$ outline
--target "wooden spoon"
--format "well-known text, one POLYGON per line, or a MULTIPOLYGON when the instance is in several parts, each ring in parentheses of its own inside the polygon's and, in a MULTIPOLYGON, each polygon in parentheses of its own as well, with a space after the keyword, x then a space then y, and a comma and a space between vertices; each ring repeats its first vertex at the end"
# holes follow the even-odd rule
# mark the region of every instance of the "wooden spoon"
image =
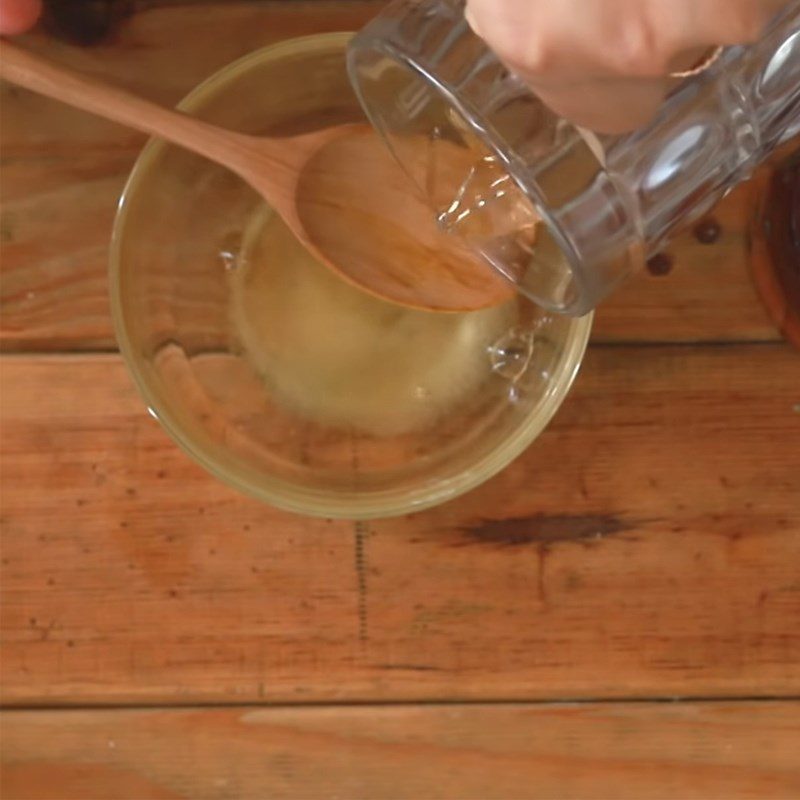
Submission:
POLYGON ((0 48, 0 78, 186 148, 230 169, 255 189, 282 218, 297 238, 319 259, 346 280, 383 299, 417 308, 446 311, 472 310, 501 303, 511 297, 514 289, 488 266, 461 246, 456 237, 439 232, 430 209, 416 196, 410 182, 366 124, 339 126, 288 138, 257 137, 225 130, 64 68, 6 41, 0 48))
MULTIPOLYGON (((296 213, 307 239, 317 251, 336 256, 337 263, 351 281, 381 296, 407 306, 444 311, 466 311, 499 304, 512 298, 515 288, 481 260, 455 236, 442 232, 430 207, 416 195, 412 182, 387 151, 386 145, 372 129, 366 126, 330 142, 308 160, 296 184, 296 213), (358 173, 358 182, 354 183, 354 167, 358 173)), ((446 183, 457 187, 469 173, 476 159, 474 153, 447 142, 438 169, 452 173, 446 183)), ((407 163, 426 160, 427 140, 420 137, 406 144, 407 163)))

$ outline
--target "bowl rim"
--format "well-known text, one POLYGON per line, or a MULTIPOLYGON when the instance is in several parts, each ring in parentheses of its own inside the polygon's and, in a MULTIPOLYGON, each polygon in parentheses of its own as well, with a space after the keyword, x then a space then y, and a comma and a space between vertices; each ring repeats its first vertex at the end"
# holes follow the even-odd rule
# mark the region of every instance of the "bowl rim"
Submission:
MULTIPOLYGON (((259 481, 242 474, 232 474, 186 432, 183 425, 160 402, 139 362, 134 345, 129 335, 122 295, 123 242, 131 201, 155 160, 167 149, 176 146, 160 140, 150 139, 138 156, 122 191, 113 225, 109 255, 109 289, 112 321, 121 355, 150 414, 157 419, 170 437, 181 449, 208 472, 228 486, 279 509, 313 517, 361 520, 395 517, 424 510, 453 499, 479 486, 502 471, 532 443, 548 425, 569 391, 580 369, 591 331, 593 314, 571 319, 563 354, 560 380, 549 387, 543 402, 504 441, 465 470, 412 489, 329 493, 307 489, 280 478, 259 481)), ((305 48, 310 52, 346 45, 354 34, 349 32, 336 32, 297 37, 268 45, 242 57, 212 74, 187 94, 175 108, 186 113, 196 112, 209 92, 218 90, 256 66, 276 60, 305 48)))

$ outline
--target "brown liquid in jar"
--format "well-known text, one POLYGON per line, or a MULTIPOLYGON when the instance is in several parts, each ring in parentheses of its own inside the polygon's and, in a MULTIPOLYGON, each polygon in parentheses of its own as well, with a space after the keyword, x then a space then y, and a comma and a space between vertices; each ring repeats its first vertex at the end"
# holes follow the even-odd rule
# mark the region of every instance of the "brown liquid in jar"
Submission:
POLYGON ((786 338, 800 349, 800 137, 793 142, 794 153, 778 161, 768 181, 752 236, 752 255, 754 280, 764 303, 773 320, 786 338))

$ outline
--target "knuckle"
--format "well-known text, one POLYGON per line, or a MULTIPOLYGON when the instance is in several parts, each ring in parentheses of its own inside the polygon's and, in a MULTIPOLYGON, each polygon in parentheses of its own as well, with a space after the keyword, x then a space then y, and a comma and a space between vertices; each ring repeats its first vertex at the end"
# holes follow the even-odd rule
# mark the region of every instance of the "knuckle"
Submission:
POLYGON ((514 37, 507 42, 504 53, 500 56, 518 70, 530 76, 540 76, 548 72, 555 66, 557 56, 556 49, 545 39, 541 37, 528 38, 514 37))
POLYGON ((637 18, 619 27, 617 42, 611 49, 611 64, 615 71, 624 75, 638 77, 657 77, 664 74, 668 61, 663 41, 652 26, 643 18, 637 18))
POLYGON ((541 4, 541 0, 528 0, 529 5, 521 5, 517 0, 467 0, 466 8, 467 20, 474 30, 479 33, 500 59, 517 71, 536 76, 553 67, 558 58, 558 49, 548 25, 548 15, 544 13, 536 26, 532 23, 531 7, 541 4))

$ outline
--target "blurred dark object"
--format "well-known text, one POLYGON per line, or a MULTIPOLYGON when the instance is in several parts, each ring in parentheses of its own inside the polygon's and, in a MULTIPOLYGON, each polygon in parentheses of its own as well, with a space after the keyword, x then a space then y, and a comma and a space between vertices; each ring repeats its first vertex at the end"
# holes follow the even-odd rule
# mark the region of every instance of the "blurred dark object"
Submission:
POLYGON ((751 238, 751 251, 753 278, 762 300, 773 321, 788 340, 800 349, 800 140, 794 140, 792 153, 778 161, 773 166, 758 206, 751 238))
POLYGON ((43 19, 44 25, 52 34, 75 44, 86 46, 98 43, 106 39, 120 21, 133 12, 134 6, 133 0, 45 0, 43 19))

